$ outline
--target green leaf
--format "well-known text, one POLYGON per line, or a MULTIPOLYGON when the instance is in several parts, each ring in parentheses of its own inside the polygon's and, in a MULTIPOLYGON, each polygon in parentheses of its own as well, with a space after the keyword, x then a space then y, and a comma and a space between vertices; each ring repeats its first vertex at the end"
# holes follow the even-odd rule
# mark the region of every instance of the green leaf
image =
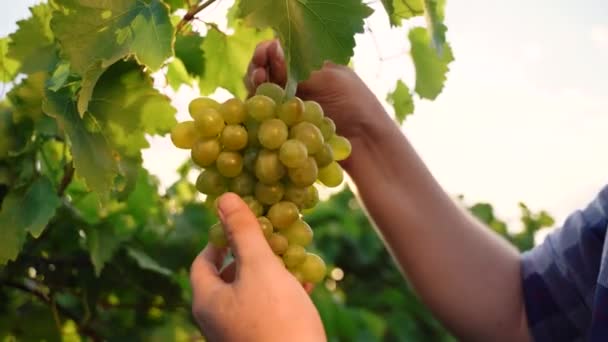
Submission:
POLYGON ((176 58, 168 65, 167 74, 167 80, 170 86, 176 91, 179 89, 182 84, 191 85, 192 81, 184 64, 180 59, 176 58))
POLYGON ((162 266, 148 255, 144 252, 133 248, 127 248, 127 252, 129 256, 135 260, 139 267, 143 269, 151 271, 167 276, 171 276, 173 272, 170 270, 162 266))
POLYGON ((163 0, 169 7, 172 10, 170 11, 174 11, 178 9, 186 9, 188 8, 188 4, 186 0, 163 0))
POLYGON ((38 238, 44 230, 46 226, 54 215, 61 202, 50 180, 45 177, 40 177, 33 182, 25 192, 14 191, 8 194, 2 203, 2 209, 0 212, 0 235, 3 237, 0 240, 0 264, 6 264, 7 261, 16 259, 24 242, 28 231, 33 237, 38 238))
POLYGON ((28 118, 34 121, 38 121, 44 114, 41 109, 44 93, 45 83, 47 79, 47 74, 44 72, 38 72, 31 75, 10 91, 7 96, 14 107, 13 118, 14 122, 20 122, 26 118, 28 118))
POLYGON ((123 242, 127 240, 130 236, 120 224, 120 222, 114 222, 113 219, 105 222, 101 225, 89 228, 86 232, 86 243, 90 256, 91 261, 94 267, 96 275, 99 276, 106 263, 110 261, 123 242))
POLYGON ((175 44, 175 56, 181 60, 189 74, 194 77, 201 77, 204 73, 205 58, 203 50, 203 44, 204 38, 195 32, 187 34, 181 34, 177 36, 175 44))
POLYGON ((411 30, 409 34, 409 38, 411 45, 411 54, 415 66, 416 74, 416 84, 415 91, 420 97, 432 100, 436 99, 443 89, 444 83, 446 79, 446 75, 449 70, 447 65, 454 60, 451 48, 448 43, 444 43, 441 53, 435 50, 432 45, 431 38, 427 29, 418 27, 411 30))
POLYGON ((50 23, 52 15, 52 10, 49 4, 41 4, 30 8, 32 15, 29 19, 23 20, 17 22, 18 30, 14 33, 10 35, 11 41, 9 45, 8 57, 20 61, 21 65, 20 72, 28 74, 43 71, 50 71, 56 63, 57 59, 57 51, 54 39, 53 33, 50 28, 50 23))
POLYGON ((70 63, 66 61, 61 61, 57 66, 54 71, 47 83, 48 90, 57 91, 63 87, 66 83, 70 75, 70 63))
POLYGON ((13 80, 17 74, 20 67, 19 61, 11 58, 7 55, 8 51, 8 47, 10 42, 10 38, 5 37, 0 39, 0 82, 9 82, 13 80))
POLYGON ((291 87, 287 90, 294 93, 293 84, 307 79, 312 71, 320 69, 327 60, 346 65, 354 54, 355 34, 363 32, 364 19, 373 13, 372 9, 365 5, 359 0, 310 0, 306 1, 290 0, 240 0, 240 15, 245 18, 247 22, 259 28, 271 27, 276 31, 285 50, 291 87))
POLYGON ((433 41, 433 45, 440 55, 441 55, 443 47, 446 42, 446 34, 447 28, 444 24, 445 12, 445 0, 424 0, 425 10, 425 15, 427 23, 428 28, 433 41))
POLYGON ((387 95, 387 100, 394 108, 397 121, 401 124, 403 123, 407 116, 413 114, 414 110, 414 103, 409 89, 406 84, 402 80, 398 80, 395 90, 387 95))
POLYGON ((424 14, 424 0, 382 0, 382 3, 389 17, 390 22, 393 27, 397 26, 401 26, 403 20, 412 18, 413 17, 420 16, 424 14))
POLYGON ((92 190, 104 194, 109 193, 114 178, 117 172, 117 168, 113 153, 105 137, 97 129, 94 133, 87 128, 87 122, 90 126, 99 127, 90 115, 80 118, 77 111, 75 102, 72 100, 70 92, 66 89, 57 92, 47 91, 42 106, 44 112, 56 118, 59 125, 65 132, 71 143, 71 150, 74 160, 74 164, 77 174, 83 177, 87 185, 92 190))
POLYGON ((153 81, 149 75, 142 71, 140 66, 133 62, 119 62, 110 67, 99 80, 96 86, 90 103, 89 110, 102 127, 104 133, 115 148, 123 154, 130 157, 138 157, 141 149, 150 147, 145 134, 156 135, 163 135, 169 132, 176 123, 175 115, 176 111, 171 105, 169 98, 159 93, 153 86, 153 81))
POLYGON ((235 30, 234 34, 230 35, 226 35, 214 26, 210 27, 202 46, 205 56, 204 76, 200 80, 200 90, 203 95, 207 95, 213 93, 219 86, 231 92, 235 96, 241 98, 246 98, 247 91, 243 82, 243 78, 246 73, 250 59, 256 46, 260 41, 272 38, 270 31, 258 32, 254 29, 239 25, 235 30))
POLYGON ((133 55, 138 62, 154 71, 158 70, 167 58, 173 55, 173 39, 174 29, 170 19, 167 6, 159 0, 142 1, 138 0, 116 0, 100 2, 81 0, 57 0, 58 5, 62 6, 63 10, 56 11, 51 22, 51 26, 61 46, 63 52, 69 60, 74 71, 83 77, 83 82, 78 107, 81 116, 87 110, 90 96, 97 80, 106 68, 118 61, 133 55))

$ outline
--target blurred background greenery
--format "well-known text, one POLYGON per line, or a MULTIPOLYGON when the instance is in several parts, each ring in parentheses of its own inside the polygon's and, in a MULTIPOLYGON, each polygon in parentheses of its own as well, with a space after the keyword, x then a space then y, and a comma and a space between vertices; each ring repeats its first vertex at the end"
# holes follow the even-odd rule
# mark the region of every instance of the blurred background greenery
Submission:
MULTIPOLYGON (((190 264, 206 242, 208 229, 217 219, 196 197, 196 191, 187 178, 191 166, 187 164, 179 169, 181 177, 162 197, 157 193, 158 181, 141 168, 135 190, 124 202, 114 202, 106 213, 95 210, 95 195, 84 191, 81 183, 76 179, 67 190, 74 207, 64 206, 46 231, 44 238, 28 241, 18 260, 0 269, 0 341, 79 341, 85 338, 94 341, 193 341, 204 340, 192 322, 190 313, 191 297, 188 278, 190 264)), ((397 268, 352 192, 347 188, 319 205, 306 219, 315 230, 314 250, 322 255, 329 265, 328 279, 314 290, 312 297, 321 315, 330 341, 450 341, 454 340, 419 300, 397 268)), ((546 212, 533 212, 524 205, 520 205, 523 230, 513 233, 494 213, 491 204, 481 203, 469 207, 472 213, 523 251, 534 246, 534 233, 542 227, 551 227, 554 221, 546 212)))

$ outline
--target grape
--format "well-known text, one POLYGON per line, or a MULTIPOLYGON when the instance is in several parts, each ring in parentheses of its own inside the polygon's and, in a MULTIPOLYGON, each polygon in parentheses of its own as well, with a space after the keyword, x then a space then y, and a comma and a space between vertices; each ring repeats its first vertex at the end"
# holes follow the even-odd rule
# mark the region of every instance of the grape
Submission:
POLYGON ((240 100, 236 98, 228 100, 221 105, 219 111, 223 117, 224 121, 228 124, 239 124, 245 122, 247 117, 247 112, 245 104, 240 100))
POLYGON ((288 246, 288 240, 282 235, 278 233, 272 233, 268 239, 268 242, 275 255, 281 255, 287 250, 288 246))
POLYGON ((335 135, 335 136, 331 138, 328 142, 332 149, 334 153, 335 159, 337 161, 341 161, 347 159, 350 155, 352 151, 352 146, 348 139, 344 137, 335 135))
POLYGON ((289 183, 285 188, 284 200, 292 202, 302 210, 304 208, 304 204, 307 200, 308 192, 309 191, 307 187, 298 187, 293 184, 289 183))
POLYGON ((305 281, 304 282, 304 277, 302 273, 302 272, 297 269, 293 269, 295 270, 290 270, 290 272, 296 279, 299 283, 303 284, 305 281))
POLYGON ((260 122, 273 118, 275 115, 275 101, 271 98, 267 96, 261 95, 256 95, 247 100, 246 104, 247 110, 250 116, 254 119, 260 122))
POLYGON ((221 223, 217 223, 210 228, 208 234, 208 239, 210 243, 214 246, 218 248, 223 248, 227 246, 228 242, 224 231, 223 226, 221 223))
POLYGON ((251 196, 246 196, 242 198, 244 202, 245 202, 256 217, 259 217, 263 215, 264 209, 263 205, 253 197, 251 196))
POLYGON ((306 187, 312 185, 316 180, 318 176, 318 168, 316 162, 313 157, 308 157, 305 164, 301 167, 288 170, 288 174, 291 181, 294 184, 301 187, 306 187))
POLYGON ((238 125, 227 125, 224 129, 221 135, 221 142, 225 150, 230 151, 238 151, 246 147, 248 142, 248 133, 246 129, 242 126, 238 125))
POLYGON ((323 120, 324 116, 323 110, 321 106, 317 102, 311 101, 304 101, 304 112, 302 117, 303 121, 309 122, 313 124, 318 127, 320 126, 323 120))
POLYGON ((248 146, 251 147, 258 147, 260 144, 258 138, 259 128, 260 124, 257 122, 253 120, 248 120, 246 124, 245 123, 245 127, 248 133, 248 146))
POLYGON ((243 156, 243 160, 244 168, 248 171, 252 173, 255 173, 255 166, 259 151, 257 148, 253 147, 249 147, 244 151, 243 156))
POLYGON ((268 238, 272 235, 273 231, 273 227, 270 221, 267 217, 262 216, 257 218, 260 225, 260 227, 265 237, 268 238))
POLYGON ((260 125, 258 133, 258 138, 261 145, 268 149, 272 150, 277 149, 287 140, 288 134, 288 129, 285 123, 278 119, 272 119, 265 121, 260 125))
MULTIPOLYGON (((343 183, 344 173, 337 161, 345 160, 352 152, 352 147, 347 139, 336 134, 335 122, 325 116, 322 106, 314 101, 303 101, 297 97, 285 99, 285 92, 278 84, 264 83, 257 88, 255 95, 244 102, 237 98, 229 99, 221 104, 211 98, 203 97, 193 99, 187 108, 194 120, 177 124, 171 131, 171 138, 176 148, 191 149, 191 160, 203 169, 196 180, 196 189, 206 195, 204 206, 217 213, 218 200, 221 195, 229 191, 239 195, 257 218, 261 230, 280 263, 300 282, 318 283, 324 279, 327 268, 322 259, 306 249, 312 242, 314 234, 310 226, 303 219, 300 212, 314 208, 319 203, 319 194, 315 181, 332 188, 343 183)), ((208 233, 209 243, 219 247, 228 247, 228 242, 222 224, 218 223, 210 228, 208 233)))
POLYGON ((259 181, 265 184, 275 184, 285 175, 286 171, 285 167, 282 165, 276 152, 267 150, 262 150, 258 155, 255 165, 255 174, 259 181))
POLYGON ((195 124, 197 129, 202 137, 208 138, 217 136, 221 133, 225 126, 224 120, 221 115, 217 110, 210 108, 204 108, 195 120, 195 124))
POLYGON ((226 181, 218 171, 214 169, 206 169, 201 173, 197 179, 196 183, 196 187, 198 191, 204 194, 214 196, 219 196, 227 190, 226 181))
POLYGON ((277 117, 290 127, 293 126, 302 121, 304 112, 304 103, 299 98, 295 97, 280 105, 277 111, 277 117))
POLYGON ((256 90, 256 95, 264 95, 273 99, 275 103, 282 103, 285 96, 285 92, 279 85, 272 83, 268 82, 259 85, 256 90))
POLYGON ((242 157, 239 153, 233 152, 229 152, 225 151, 220 153, 218 157, 216 162, 216 166, 220 174, 226 177, 231 178, 238 176, 242 172, 243 166, 243 162, 242 157))
POLYGON ((216 160, 221 151, 221 147, 219 143, 216 139, 206 139, 202 138, 197 140, 192 148, 191 153, 191 158, 194 162, 196 164, 202 167, 207 167, 213 164, 216 160))
POLYGON ((283 260, 285 264, 288 268, 292 268, 297 266, 303 262, 306 258, 306 249, 299 245, 290 245, 287 249, 283 255, 283 260))
POLYGON ((306 146, 301 142, 294 139, 285 141, 281 147, 279 153, 279 158, 286 167, 293 168, 303 167, 307 160, 308 152, 306 146))
POLYGON ((308 122, 301 122, 292 128, 290 133, 290 137, 299 140, 304 143, 307 149, 309 155, 313 155, 319 151, 324 143, 324 139, 322 134, 320 130, 314 125, 308 122))
POLYGON ((327 270, 325 262, 318 255, 311 253, 307 253, 303 262, 298 266, 298 270, 301 272, 305 282, 316 283, 320 282, 325 277, 327 270))
POLYGON ((255 186, 255 196, 258 201, 265 205, 272 205, 280 201, 283 197, 284 192, 284 188, 281 183, 277 183, 272 185, 269 185, 259 182, 255 186))
POLYGON ((275 204, 271 207, 266 215, 274 227, 278 229, 283 229, 287 228, 291 225, 298 219, 299 215, 299 211, 296 205, 291 202, 283 201, 275 204))
POLYGON ((322 122, 319 128, 322 133, 323 138, 327 141, 331 139, 335 134, 336 130, 336 126, 333 120, 327 117, 325 117, 322 122))
POLYGON ((204 109, 210 108, 212 109, 219 110, 220 104, 216 101, 210 98, 201 97, 194 100, 190 102, 189 107, 189 113, 194 120, 198 116, 200 116, 204 109))
POLYGON ((314 156, 314 158, 317 164, 318 168, 322 168, 328 165, 332 162, 334 161, 334 153, 330 145, 326 143, 321 148, 314 156))
POLYGON ((231 180, 229 188, 230 191, 237 194, 241 196, 248 196, 253 194, 255 185, 256 182, 254 178, 251 174, 247 172, 243 172, 231 180))
POLYGON ((330 188, 336 187, 342 184, 344 178, 343 171, 340 165, 336 162, 332 162, 327 166, 319 170, 318 178, 321 183, 330 188))
POLYGON ((191 149, 199 137, 194 121, 185 121, 187 122, 182 122, 173 127, 171 134, 171 139, 173 143, 177 148, 184 149, 191 149))
POLYGON ((299 245, 303 247, 307 247, 312 241, 313 237, 313 232, 309 225, 302 219, 298 219, 287 228, 282 230, 281 233, 283 235, 288 239, 289 245, 299 245))
POLYGON ((315 186, 311 186, 307 188, 307 192, 305 200, 303 204, 303 208, 306 209, 311 209, 315 207, 318 204, 319 200, 319 194, 317 189, 315 186))

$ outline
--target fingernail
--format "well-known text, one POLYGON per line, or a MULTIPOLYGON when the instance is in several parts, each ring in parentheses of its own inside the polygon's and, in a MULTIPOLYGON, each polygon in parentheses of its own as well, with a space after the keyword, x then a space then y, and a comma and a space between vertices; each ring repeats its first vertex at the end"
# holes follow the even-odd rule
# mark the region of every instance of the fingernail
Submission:
POLYGON ((220 217, 222 220, 230 213, 238 210, 239 206, 238 198, 235 194, 228 193, 220 197, 218 205, 218 210, 220 217))

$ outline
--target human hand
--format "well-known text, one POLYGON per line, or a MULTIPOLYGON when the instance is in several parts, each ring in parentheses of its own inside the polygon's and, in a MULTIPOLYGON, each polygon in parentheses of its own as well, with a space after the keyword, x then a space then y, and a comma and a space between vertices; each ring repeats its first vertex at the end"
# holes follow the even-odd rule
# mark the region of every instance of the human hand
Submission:
MULTIPOLYGON (((378 115, 387 117, 382 105, 371 91, 353 70, 345 66, 335 64, 327 61, 323 68, 312 73, 308 80, 298 85, 297 96, 305 100, 312 100, 317 102, 321 105, 325 112, 336 124, 337 132, 350 140, 353 144, 367 133, 369 127, 379 119, 378 115)), ((282 48, 277 40, 262 42, 257 46, 249 67, 245 82, 250 94, 254 93, 257 86, 262 83, 271 82, 284 86, 287 78, 286 64, 282 48)))
POLYGON ((209 243, 192 264, 190 278, 193 291, 193 314, 202 331, 210 341, 262 341, 266 342, 281 341, 325 341, 326 337, 319 315, 303 286, 288 272, 273 253, 264 237, 256 218, 245 203, 236 194, 228 193, 219 198, 218 211, 235 260, 220 271, 226 254, 226 249, 217 249, 209 243))

